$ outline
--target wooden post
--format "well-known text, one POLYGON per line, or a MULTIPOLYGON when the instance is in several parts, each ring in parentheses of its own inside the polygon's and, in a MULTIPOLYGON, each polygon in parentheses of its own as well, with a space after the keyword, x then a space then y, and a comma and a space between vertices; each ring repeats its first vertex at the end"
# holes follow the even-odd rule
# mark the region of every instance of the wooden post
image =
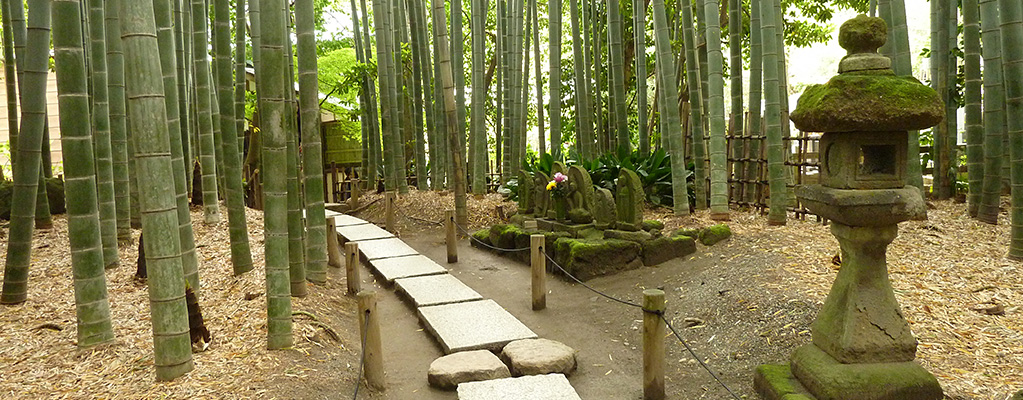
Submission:
POLYGON ((445 217, 447 260, 448 263, 456 263, 458 260, 456 243, 455 210, 445 210, 445 217))
POLYGON ((350 241, 345 243, 346 275, 348 293, 352 295, 359 293, 361 284, 359 268, 360 262, 358 246, 357 242, 350 241))
POLYGON ((394 191, 390 191, 385 193, 385 226, 386 230, 392 233, 396 233, 395 210, 395 203, 396 195, 394 191))
POLYGON ((530 235, 531 253, 532 308, 534 311, 546 309, 546 269, 545 246, 545 236, 541 234, 530 235))
POLYGON ((338 239, 337 229, 335 221, 335 217, 328 217, 326 220, 326 225, 327 233, 326 237, 327 243, 328 265, 334 267, 338 268, 342 267, 341 262, 340 245, 338 239))
POLYGON ((351 181, 351 191, 349 201, 349 209, 352 210, 359 208, 360 184, 360 180, 354 177, 351 181))
POLYGON ((375 291, 364 291, 358 293, 357 298, 359 310, 359 319, 361 338, 365 344, 363 349, 364 359, 363 371, 368 384, 372 389, 382 390, 385 386, 380 328, 376 307, 377 303, 375 291))
POLYGON ((661 400, 665 398, 664 371, 664 363, 665 351, 664 346, 665 326, 660 317, 665 308, 665 300, 664 291, 657 289, 648 289, 643 291, 643 378, 644 400, 661 400))

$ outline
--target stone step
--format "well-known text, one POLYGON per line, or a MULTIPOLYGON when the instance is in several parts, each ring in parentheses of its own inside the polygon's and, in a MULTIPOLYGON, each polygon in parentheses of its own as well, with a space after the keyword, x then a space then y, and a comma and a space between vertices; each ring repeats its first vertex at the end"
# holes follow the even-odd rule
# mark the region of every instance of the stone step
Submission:
POLYGON ((369 224, 369 222, 359 218, 348 215, 332 212, 328 212, 326 217, 334 216, 335 220, 335 225, 338 227, 356 225, 369 224))
POLYGON ((397 289, 411 299, 416 307, 421 307, 464 302, 478 300, 483 300, 481 295, 450 274, 432 275, 399 279, 395 280, 397 289))
POLYGON ((563 374, 549 374, 547 375, 538 375, 460 383, 457 389, 458 399, 463 400, 568 400, 582 400, 563 374))
POLYGON ((365 260, 370 261, 377 259, 415 255, 420 254, 401 240, 397 238, 386 238, 384 239, 379 239, 356 241, 359 245, 359 250, 362 254, 365 260))
POLYGON ((340 236, 344 238, 344 241, 357 241, 377 239, 391 238, 395 236, 384 229, 372 224, 360 224, 358 225, 343 226, 337 227, 337 231, 340 236))
POLYGON ((444 274, 448 273, 448 270, 427 257, 422 255, 417 254, 415 255, 369 260, 368 264, 389 283, 393 283, 397 279, 429 275, 444 274))
POLYGON ((485 349, 497 352, 510 342, 515 340, 537 338, 537 335, 493 300, 487 300, 423 307, 418 308, 419 317, 429 332, 435 336, 446 354, 459 351, 485 349))

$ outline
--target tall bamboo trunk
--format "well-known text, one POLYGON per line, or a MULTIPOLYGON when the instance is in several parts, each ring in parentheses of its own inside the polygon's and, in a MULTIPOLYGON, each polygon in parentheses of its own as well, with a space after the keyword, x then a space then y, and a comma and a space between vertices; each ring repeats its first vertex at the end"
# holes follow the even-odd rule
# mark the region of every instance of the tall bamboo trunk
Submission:
POLYGON ((313 0, 298 0, 296 4, 296 23, 298 43, 298 51, 301 122, 302 148, 304 177, 305 209, 307 224, 306 262, 307 278, 313 283, 322 283, 326 282, 327 246, 326 223, 324 205, 323 172, 323 163, 321 155, 320 128, 316 50, 313 0))
POLYGON ((485 85, 484 67, 485 47, 486 36, 484 31, 487 17, 485 0, 471 0, 472 56, 471 60, 472 72, 472 83, 470 143, 472 149, 471 162, 472 174, 472 194, 481 195, 486 193, 487 143, 485 105, 488 89, 485 85))
POLYGON ((749 105, 749 142, 745 174, 746 182, 743 192, 745 203, 751 204, 758 200, 759 182, 761 167, 760 163, 754 160, 759 158, 763 132, 762 125, 763 62, 763 32, 761 24, 761 0, 750 0, 750 74, 749 105))
POLYGON ((577 96, 575 110, 577 117, 578 132, 576 140, 578 152, 583 159, 592 159, 596 157, 596 152, 594 146, 594 113, 592 100, 595 92, 593 89, 592 74, 594 70, 591 63, 593 59, 590 36, 592 30, 589 22, 592 11, 587 2, 579 7, 579 0, 570 0, 570 7, 576 10, 571 12, 573 49, 573 62, 576 74, 576 85, 582 93, 577 96), (582 40, 578 39, 582 30, 582 40))
POLYGON ((534 47, 534 71, 537 100, 536 107, 537 123, 538 127, 537 144, 538 142, 537 154, 542 156, 547 153, 545 131, 545 123, 543 107, 544 102, 542 85, 540 40, 539 31, 540 29, 537 2, 536 0, 530 0, 530 5, 532 12, 533 39, 534 47))
MULTIPOLYGON (((931 3, 931 49, 930 58, 932 82, 932 86, 941 97, 947 116, 947 110, 951 107, 948 95, 948 40, 949 34, 948 27, 949 3, 940 1, 931 3)), ((947 176, 945 172, 948 168, 946 151, 950 149, 950 145, 946 142, 948 125, 943 123, 932 128, 931 160, 933 164, 932 181, 932 193, 935 198, 942 199, 948 198, 950 194, 945 189, 947 185, 947 176)))
POLYGON ((404 87, 404 63, 403 56, 405 21, 401 7, 397 5, 403 0, 389 0, 390 4, 388 8, 390 30, 392 34, 392 39, 390 49, 393 53, 388 67, 389 71, 391 95, 393 100, 391 103, 392 113, 395 119, 393 140, 391 141, 392 151, 392 157, 390 161, 393 165, 394 179, 396 183, 396 189, 401 193, 408 193, 407 174, 404 153, 406 140, 405 133, 406 113, 404 87))
POLYGON ((723 83, 723 57, 721 49, 721 35, 719 23, 717 16, 719 5, 718 0, 704 0, 704 11, 706 15, 708 59, 708 92, 709 140, 711 187, 710 199, 712 220, 729 220, 728 197, 728 183, 726 129, 724 110, 723 83))
POLYGON ((682 32, 685 50, 686 82, 689 90, 690 112, 690 123, 692 135, 692 153, 694 165, 694 178, 695 210, 707 209, 707 203, 704 134, 704 111, 701 88, 701 73, 699 67, 699 59, 697 54, 692 7, 689 2, 683 2, 681 8, 682 32))
POLYGON ((451 34, 451 62, 453 69, 453 76, 455 88, 455 93, 457 124, 457 142, 462 165, 466 165, 466 123, 467 115, 466 108, 465 83, 466 79, 464 57, 464 44, 462 0, 450 0, 451 34))
POLYGON ((1014 260, 1023 260, 1023 119, 1018 117, 1023 114, 1023 4, 1015 0, 999 0, 1001 22, 1003 58, 1003 71, 1005 75, 1006 115, 1016 116, 1008 119, 1007 132, 1011 162, 1011 182, 1012 188, 1010 217, 1012 226, 1008 258, 1014 260))
POLYGON ((983 150, 984 135, 983 120, 981 103, 982 99, 982 83, 980 65, 980 43, 981 37, 979 21, 979 8, 977 0, 963 0, 963 6, 965 57, 964 73, 965 77, 965 133, 967 144, 966 154, 969 173, 968 177, 969 181, 968 212, 970 216, 977 217, 979 208, 984 171, 983 167, 984 148, 983 150))
POLYGON ((261 64, 257 72, 257 80, 262 82, 260 89, 261 103, 263 180, 266 259, 266 283, 268 324, 268 349, 279 349, 290 347, 293 342, 292 335, 287 211, 286 188, 286 148, 285 115, 288 111, 286 81, 284 75, 286 68, 285 51, 285 18, 281 0, 260 0, 260 42, 261 64))
POLYGON ((192 26, 192 41, 193 63, 197 101, 196 106, 197 110, 200 159, 202 178, 204 223, 214 224, 219 222, 221 218, 219 206, 214 135, 211 110, 212 108, 210 90, 210 68, 207 50, 209 40, 207 30, 207 15, 203 0, 191 0, 192 26))
POLYGON ((769 204, 768 225, 786 225, 788 203, 787 186, 784 163, 785 155, 782 137, 783 131, 782 126, 783 122, 782 113, 780 74, 778 58, 783 49, 779 49, 779 43, 776 39, 776 30, 780 28, 777 23, 776 11, 778 0, 768 0, 761 3, 761 20, 763 36, 764 86, 766 134, 766 144, 768 167, 770 198, 769 204))
MULTIPOLYGON (((668 140, 671 159, 673 206, 674 213, 678 215, 685 215, 690 213, 686 180, 687 171, 685 165, 683 135, 678 108, 673 106, 663 107, 664 113, 661 134, 666 136, 668 140)), ((675 58, 671 47, 665 7, 663 0, 652 0, 652 7, 658 74, 658 91, 663 93, 662 98, 666 104, 668 99, 678 99, 676 82, 674 63, 675 58)))
POLYGON ((632 153, 631 137, 628 127, 628 120, 626 114, 624 60, 622 38, 622 24, 618 0, 607 0, 609 43, 609 56, 611 64, 610 72, 612 76, 610 80, 613 86, 611 92, 614 97, 614 117, 616 136, 616 151, 621 160, 627 157, 632 153))
MULTIPOLYGON (((894 57, 892 61, 894 72, 900 76, 912 76, 912 56, 910 52, 908 30, 906 18, 905 0, 891 0, 889 4, 892 17, 892 28, 891 33, 894 57)), ((908 136, 907 165, 907 184, 923 189, 922 171, 920 157, 919 131, 910 131, 908 136)))
MULTIPOLYGON (((379 113, 377 105, 377 99, 376 86, 369 74, 363 71, 363 83, 367 89, 369 113, 369 134, 368 132, 369 144, 368 149, 369 157, 366 174, 364 178, 367 182, 367 187, 375 189, 379 174, 378 171, 381 161, 381 136, 379 120, 379 113)), ((364 48, 363 56, 364 62, 369 62, 372 58, 371 43, 369 33, 369 24, 367 6, 366 0, 360 0, 361 13, 364 17, 364 22, 362 30, 364 48)))
POLYGON ((411 39, 410 45, 412 64, 413 80, 411 84, 413 96, 412 120, 413 130, 415 134, 414 159, 415 166, 416 184, 418 190, 426 190, 428 181, 427 177, 428 173, 426 145, 423 119, 424 115, 423 82, 423 65, 422 56, 419 50, 424 37, 420 35, 420 21, 417 16, 416 7, 417 1, 407 1, 407 5, 409 18, 411 39))
POLYGON ((454 84, 452 74, 451 60, 448 51, 448 38, 446 30, 444 14, 444 5, 442 0, 432 0, 432 14, 434 41, 438 43, 437 62, 440 72, 439 78, 443 88, 443 100, 449 147, 453 153, 453 162, 454 168, 453 185, 456 222, 460 227, 467 227, 468 221, 466 206, 466 196, 464 166, 459 151, 456 125, 457 121, 457 115, 455 107, 454 84))
POLYGON ((1006 129, 1004 74, 1002 60, 1002 42, 999 24, 1000 19, 997 0, 979 0, 981 15, 980 21, 982 32, 983 73, 984 169, 985 173, 982 184, 982 196, 978 211, 978 220, 991 224, 996 224, 1000 210, 1000 198, 1002 190, 1002 173, 1006 150, 1003 145, 1006 129))
POLYGON ((174 50, 160 48, 157 39, 153 3, 145 1, 121 1, 122 33, 126 64, 126 93, 131 113, 130 124, 139 175, 138 183, 143 234, 148 240, 144 242, 148 268, 150 303, 154 332, 154 348, 157 380, 171 380, 191 370, 193 365, 189 343, 187 308, 184 293, 187 284, 182 269, 174 190, 167 182, 174 182, 164 94, 164 82, 157 71, 161 71, 160 53, 174 50))
MULTIPOLYGON (((646 29, 645 2, 641 0, 633 0, 633 24, 635 59, 635 70, 637 109, 637 119, 640 155, 647 156, 651 153, 650 133, 647 128, 646 122, 648 113, 647 109, 648 105, 646 60, 646 29)), ((667 29, 667 23, 664 28, 667 29)))
MULTIPOLYGON (((730 149, 732 162, 729 173, 736 182, 732 185, 732 196, 738 196, 741 192, 740 188, 745 177, 745 171, 744 164, 737 159, 742 158, 745 143, 741 138, 746 136, 744 121, 743 90, 742 71, 743 71, 741 37, 742 39, 742 2, 738 0, 729 0, 729 21, 728 25, 730 58, 729 70, 731 79, 730 84, 731 96, 730 115, 729 119, 730 123, 729 135, 732 139, 730 149)), ((741 200, 737 197, 733 200, 741 200)))
POLYGON ((237 153, 241 159, 244 159, 245 149, 245 119, 246 65, 246 15, 245 0, 235 0, 234 61, 234 110, 236 130, 237 153))
MULTIPOLYGON (((3 47, 4 67, 4 80, 6 93, 9 140, 9 144, 17 142, 19 134, 19 122, 18 107, 20 91, 17 86, 17 82, 14 51, 13 28, 11 18, 11 4, 12 0, 0 0, 0 10, 2 21, 3 47)), ((15 145, 11 147, 12 160, 17 146, 15 145)), ((0 181, 7 180, 0 169, 0 181)))
POLYGON ((284 74, 285 79, 286 107, 284 128, 286 148, 286 167, 287 178, 286 182, 287 192, 289 259, 289 271, 291 286, 291 296, 296 297, 303 297, 308 294, 307 275, 305 253, 305 222, 303 216, 304 209, 302 195, 301 163, 299 153, 298 106, 294 88, 295 84, 294 80, 295 74, 291 36, 293 26, 289 3, 281 4, 285 16, 284 49, 286 63, 284 74))
POLYGON ((126 120, 126 99, 124 93, 124 62, 120 34, 120 26, 119 3, 108 1, 105 8, 105 18, 104 23, 106 43, 106 56, 110 133, 116 228, 118 241, 131 241, 128 159, 126 120))

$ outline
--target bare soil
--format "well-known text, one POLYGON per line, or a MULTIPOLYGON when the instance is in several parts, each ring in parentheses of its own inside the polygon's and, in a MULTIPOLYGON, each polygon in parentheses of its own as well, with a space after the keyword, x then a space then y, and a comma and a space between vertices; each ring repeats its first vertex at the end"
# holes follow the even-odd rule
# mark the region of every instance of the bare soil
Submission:
MULTIPOLYGON (((0 398, 252 398, 309 399, 351 397, 357 383, 360 348, 354 298, 345 295, 344 271, 331 268, 326 286, 310 286, 310 296, 295 300, 295 347, 280 351, 265 351, 265 299, 263 294, 262 215, 249 209, 248 218, 256 270, 240 277, 231 276, 226 222, 209 228, 195 222, 203 279, 200 301, 215 341, 209 351, 195 354, 196 370, 170 383, 153 383, 151 331, 146 288, 131 282, 136 254, 132 247, 121 247, 121 266, 107 273, 116 342, 93 349, 77 349, 65 219, 56 217, 54 229, 37 232, 27 304, 0 307, 0 365, 4 366, 0 398), (47 323, 58 324, 62 331, 38 327, 47 323)), ((667 317, 692 349, 734 393, 754 399, 752 373, 758 364, 784 362, 796 347, 810 342, 809 329, 839 267, 831 263, 838 246, 826 227, 814 221, 790 220, 786 227, 770 227, 754 212, 734 211, 730 224, 735 236, 712 247, 701 246, 689 257, 587 281, 593 288, 614 297, 638 303, 644 288, 663 288, 667 293, 667 317)), ((927 221, 904 223, 889 253, 889 267, 897 296, 920 343, 917 360, 938 377, 950 399, 1004 400, 1023 387, 1023 278, 1016 263, 1003 258, 1008 244, 1008 220, 992 227, 965 218, 965 205, 936 201, 927 221), (1000 305, 1004 314, 990 315, 986 310, 1000 305)), ((442 229, 430 221, 439 221, 452 197, 414 192, 399 199, 399 235, 421 253, 450 268, 451 273, 486 297, 494 299, 542 337, 560 341, 578 350, 579 369, 569 379, 583 399, 638 399, 642 397, 641 310, 606 299, 561 277, 549 277, 548 309, 536 312, 530 309, 529 271, 526 265, 459 243, 459 263, 446 264, 442 229)), ((377 290, 384 342, 387 391, 373 392, 362 386, 358 398, 399 399, 456 399, 455 393, 428 388, 425 377, 430 362, 443 354, 440 347, 418 322, 413 308, 363 267, 362 288, 377 290)), ((666 339, 667 391, 673 399, 724 399, 729 395, 673 336, 666 339)), ((499 221, 500 197, 470 199, 473 230, 499 221)), ((664 218, 669 228, 712 224, 704 211, 692 217, 672 217, 664 209, 649 209, 648 217, 664 218)), ((383 221, 381 201, 357 215, 366 220, 383 221)), ((0 250, 6 255, 6 231, 0 231, 0 250)))

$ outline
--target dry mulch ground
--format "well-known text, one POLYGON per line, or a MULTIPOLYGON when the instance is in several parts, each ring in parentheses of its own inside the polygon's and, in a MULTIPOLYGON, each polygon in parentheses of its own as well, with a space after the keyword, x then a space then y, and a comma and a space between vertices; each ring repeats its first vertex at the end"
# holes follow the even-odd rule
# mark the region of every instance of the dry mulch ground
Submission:
MULTIPOLYGON (((265 350, 265 310, 261 211, 247 210, 249 232, 256 269, 240 277, 232 277, 226 221, 211 227, 195 222, 202 284, 200 302, 215 340, 208 351, 194 355, 196 370, 171 383, 154 383, 147 290, 131 280, 137 255, 135 247, 121 247, 121 266, 106 273, 116 341, 93 349, 76 349, 75 320, 65 217, 57 215, 53 229, 36 232, 28 303, 0 308, 0 365, 4 366, 0 397, 31 398, 301 398, 333 396, 354 390, 359 353, 354 299, 344 296, 344 280, 333 271, 327 286, 312 286, 308 297, 294 300, 293 310, 308 312, 295 315, 295 347, 285 351, 265 350), (54 323, 61 331, 39 327, 54 323)), ((1005 215, 995 227, 965 217, 965 204, 934 202, 928 220, 901 223, 899 236, 888 250, 889 268, 896 294, 919 342, 918 360, 938 378, 950 398, 1003 400, 1023 386, 1023 279, 1018 263, 1005 258, 1010 228, 1005 215)), ((765 283, 802 302, 822 303, 838 270, 831 260, 838 247, 827 227, 813 221, 792 220, 786 227, 771 227, 756 213, 735 211, 729 224, 747 254, 770 254, 784 259, 782 279, 765 283)), ((451 196, 414 191, 398 199, 398 230, 407 237, 432 228, 451 204, 451 196)), ((507 203, 493 193, 480 199, 470 198, 470 230, 500 221, 496 206, 507 203)), ((669 227, 713 224, 706 212, 675 218, 666 209, 648 209, 648 217, 662 218, 669 227)), ((777 330, 757 333, 768 341, 807 336, 808 332, 777 330)), ((365 219, 383 223, 382 201, 358 214, 365 219)), ((6 228, 1 231, 0 252, 6 255, 6 228)), ((372 194, 363 197, 364 205, 380 196, 372 194)), ((192 220, 201 221, 201 211, 195 210, 192 220)), ((778 354, 774 358, 782 361, 788 354, 778 354)))

